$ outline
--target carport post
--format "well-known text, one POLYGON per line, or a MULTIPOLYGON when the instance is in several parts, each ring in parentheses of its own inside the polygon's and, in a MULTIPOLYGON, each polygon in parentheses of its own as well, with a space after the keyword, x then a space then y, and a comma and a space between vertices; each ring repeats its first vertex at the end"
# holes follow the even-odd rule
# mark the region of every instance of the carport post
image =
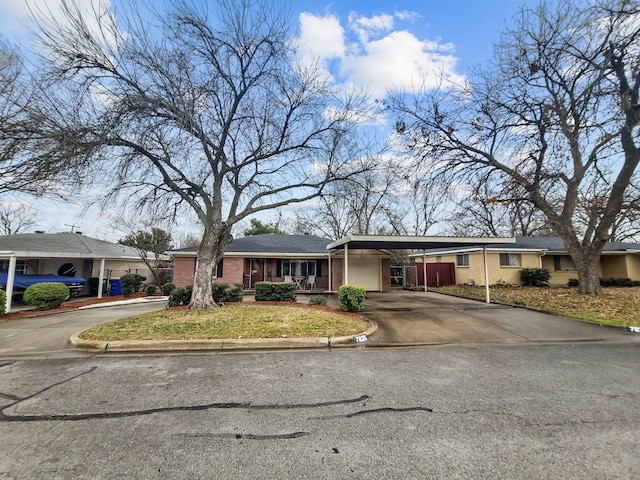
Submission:
POLYGON ((486 303, 490 303, 490 299, 489 276, 488 269, 487 254, 487 250, 486 245, 483 245, 483 255, 484 263, 485 285, 485 291, 486 303))
POLYGON ((7 274, 6 295, 5 313, 9 313, 11 309, 12 303, 13 290, 15 277, 16 258, 15 254, 11 254, 9 258, 9 264, 7 274))
POLYGON ((346 242, 344 248, 344 269, 343 282, 344 286, 349 284, 348 273, 348 242, 346 242))
POLYGON ((332 288, 332 268, 331 253, 329 250, 328 255, 328 290, 329 292, 333 291, 332 288))
POLYGON ((105 262, 105 258, 102 258, 100 264, 99 280, 98 289, 98 298, 102 298, 103 291, 104 273, 105 262))
POLYGON ((428 292, 427 271, 426 258, 426 251, 423 251, 423 270, 424 288, 425 292, 428 292))

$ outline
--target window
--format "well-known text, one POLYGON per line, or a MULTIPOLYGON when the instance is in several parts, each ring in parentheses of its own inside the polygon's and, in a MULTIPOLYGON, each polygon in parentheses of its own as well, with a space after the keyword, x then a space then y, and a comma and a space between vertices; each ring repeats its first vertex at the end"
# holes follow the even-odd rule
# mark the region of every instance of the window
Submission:
POLYGON ((277 276, 299 276, 316 275, 316 260, 295 260, 286 259, 282 260, 281 273, 280 270, 280 264, 278 264, 277 270, 279 274, 277 276))
MULTIPOLYGON (((16 274, 28 274, 28 262, 25 260, 16 260, 16 264, 15 271, 16 274)), ((9 260, 0 260, 0 270, 8 271, 9 265, 9 260)))
POLYGON ((500 253, 500 266, 518 267, 522 266, 521 254, 517 253, 500 253))
POLYGON ((554 265, 555 271, 577 271, 574 263, 570 256, 554 256, 554 265))
POLYGON ((456 256, 456 262, 457 266, 469 266, 469 255, 467 254, 460 254, 456 256))

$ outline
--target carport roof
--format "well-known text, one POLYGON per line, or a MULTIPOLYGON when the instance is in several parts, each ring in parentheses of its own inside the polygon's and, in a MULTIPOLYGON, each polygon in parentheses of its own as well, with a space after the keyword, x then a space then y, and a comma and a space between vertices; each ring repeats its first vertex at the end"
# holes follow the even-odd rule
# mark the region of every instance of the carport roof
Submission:
POLYGON ((69 257, 82 258, 131 259, 139 259, 140 255, 136 249, 131 247, 101 240, 74 233, 60 233, 54 234, 35 233, 31 234, 20 234, 0 236, 0 256, 14 255, 21 258, 64 258, 69 257))
POLYGON ((332 250, 339 250, 344 249, 346 244, 351 249, 385 249, 394 250, 401 249, 424 250, 439 248, 452 248, 482 245, 490 245, 498 243, 503 244, 515 244, 515 238, 477 237, 455 237, 433 236, 383 236, 361 235, 349 235, 327 245, 327 249, 332 250))

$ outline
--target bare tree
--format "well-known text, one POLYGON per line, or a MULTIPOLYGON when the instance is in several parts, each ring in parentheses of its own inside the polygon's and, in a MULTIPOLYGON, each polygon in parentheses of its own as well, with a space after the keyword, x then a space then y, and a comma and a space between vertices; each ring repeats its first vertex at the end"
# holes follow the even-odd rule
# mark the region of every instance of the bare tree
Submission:
POLYGON ((0 202, 0 235, 11 235, 23 233, 38 223, 37 211, 31 205, 21 202, 0 202))
POLYGON ((405 214, 397 207, 398 195, 398 180, 394 171, 383 162, 376 161, 377 168, 363 167, 363 172, 353 176, 347 180, 334 184, 323 193, 320 203, 317 207, 309 209, 300 209, 296 214, 295 224, 302 228, 317 231, 330 238, 337 239, 349 234, 367 235, 374 234, 393 234, 406 233, 402 221, 405 214))
POLYGON ((62 177, 59 167, 48 158, 38 156, 34 149, 39 144, 40 138, 35 134, 31 118, 27 115, 26 106, 39 95, 39 80, 25 71, 18 49, 0 40, 0 194, 18 192, 22 194, 59 196, 61 192, 56 182, 62 177))
POLYGON ((494 184, 489 177, 472 183, 472 189, 465 192, 456 200, 450 223, 450 227, 452 235, 511 237, 516 236, 549 235, 555 234, 549 227, 545 215, 527 200, 526 192, 520 191, 517 185, 494 184))
POLYGON ((526 199, 543 213, 551 226, 562 238, 577 268, 581 294, 600 294, 599 266, 602 249, 611 236, 611 229, 627 199, 628 189, 640 159, 638 144, 640 70, 639 66, 640 38, 640 8, 637 2, 629 0, 604 0, 599 2, 544 2, 535 10, 523 9, 512 29, 506 32, 496 48, 495 59, 486 71, 478 70, 468 79, 468 83, 457 88, 418 92, 415 96, 392 95, 391 106, 398 116, 397 130, 408 146, 422 161, 430 164, 431 176, 459 182, 488 175, 497 183, 517 184, 526 194, 526 199), (599 199, 590 198, 589 185, 596 179, 606 188, 599 199), (587 216, 577 222, 579 203, 597 202, 598 208, 581 211, 587 216))
POLYGON ((351 131, 355 96, 339 99, 327 86, 326 79, 314 65, 301 65, 290 39, 287 17, 281 7, 265 0, 214 1, 204 8, 178 0, 153 6, 153 12, 140 13, 134 1, 124 5, 117 18, 103 3, 88 17, 72 1, 62 1, 64 21, 53 21, 48 14, 39 15, 40 41, 46 52, 42 60, 53 83, 34 114, 40 121, 40 134, 50 142, 46 153, 62 162, 70 160, 110 188, 107 201, 117 195, 128 207, 176 218, 186 208, 196 215, 204 228, 197 255, 191 308, 215 308, 211 293, 214 269, 232 239, 231 230, 236 223, 259 212, 314 198, 322 193, 328 183, 350 173, 349 158, 343 158, 342 140, 351 131))
POLYGON ((154 282, 160 286, 168 280, 164 274, 169 266, 165 253, 173 248, 171 233, 157 227, 153 227, 149 230, 138 230, 127 235, 118 241, 118 243, 135 248, 144 264, 148 267, 154 277, 154 282))

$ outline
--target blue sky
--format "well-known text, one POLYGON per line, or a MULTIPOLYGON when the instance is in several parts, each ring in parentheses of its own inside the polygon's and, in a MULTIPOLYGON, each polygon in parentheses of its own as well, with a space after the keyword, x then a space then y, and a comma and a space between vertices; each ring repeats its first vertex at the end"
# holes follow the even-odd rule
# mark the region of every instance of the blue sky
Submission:
MULTIPOLYGON (((359 85, 368 89, 372 96, 382 98, 386 89, 394 87, 407 88, 420 77, 435 78, 438 71, 451 80, 462 79, 470 67, 486 62, 491 56, 492 44, 498 41, 506 25, 523 4, 534 6, 539 2, 532 0, 420 0, 393 1, 385 0, 343 0, 335 3, 320 0, 291 1, 291 17, 305 50, 319 59, 336 84, 359 85)), ((109 240, 121 238, 125 233, 113 231, 97 212, 85 212, 82 203, 64 205, 24 198, 18 199, 35 205, 39 213, 39 224, 33 228, 49 232, 68 231, 68 225, 74 224, 86 234, 109 240)), ((4 39, 28 39, 28 10, 26 0, 0 0, 0 30, 4 39)), ((56 0, 28 0, 29 4, 37 8, 45 5, 50 8, 56 0)), ((92 0, 75 0, 78 4, 90 8, 92 0)), ((0 200, 13 201, 17 199, 6 198, 0 200)))

